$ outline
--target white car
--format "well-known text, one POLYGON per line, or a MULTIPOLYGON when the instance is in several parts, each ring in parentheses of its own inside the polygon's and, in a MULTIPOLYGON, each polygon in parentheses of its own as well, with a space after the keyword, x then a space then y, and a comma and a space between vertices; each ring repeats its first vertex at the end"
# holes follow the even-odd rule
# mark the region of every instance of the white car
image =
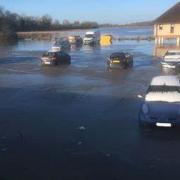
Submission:
POLYGON ((147 91, 144 102, 140 110, 139 115, 139 122, 141 127, 143 127, 151 125, 159 127, 171 127, 173 126, 180 125, 180 81, 178 77, 176 76, 158 76, 154 78, 153 78, 151 83, 147 91))
POLYGON ((162 67, 165 68, 171 68, 176 69, 174 68, 180 67, 180 50, 170 50, 169 52, 168 50, 164 57, 162 62, 161 63, 162 67))
POLYGON ((83 43, 86 45, 94 45, 99 43, 100 41, 100 32, 98 31, 90 31, 85 33, 85 37, 83 39, 83 43))

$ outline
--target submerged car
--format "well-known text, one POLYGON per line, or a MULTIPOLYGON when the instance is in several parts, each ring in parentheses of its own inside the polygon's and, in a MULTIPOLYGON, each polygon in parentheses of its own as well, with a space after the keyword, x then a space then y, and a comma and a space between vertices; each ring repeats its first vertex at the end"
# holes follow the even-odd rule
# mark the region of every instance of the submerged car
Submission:
POLYGON ((61 39, 56 39, 54 44, 53 47, 54 48, 58 48, 62 51, 64 51, 69 50, 71 46, 70 45, 69 40, 66 38, 59 38, 61 39))
POLYGON ((42 55, 41 60, 42 65, 53 65, 66 64, 70 64, 71 62, 71 57, 66 53, 62 51, 54 50, 56 49, 52 49, 46 53, 42 55))
POLYGON ((141 108, 139 115, 139 122, 141 127, 155 126, 160 127, 170 127, 178 125, 180 125, 180 81, 178 77, 176 76, 159 76, 154 78, 153 78, 151 83, 147 91, 147 93, 145 97, 145 100, 141 108))
POLYGON ((83 39, 79 36, 69 36, 68 39, 69 39, 69 43, 75 45, 81 45, 83 43, 83 39))
POLYGON ((85 38, 84 36, 83 41, 84 45, 98 45, 100 42, 100 32, 98 31, 89 31, 85 33, 85 38))
POLYGON ((168 50, 164 57, 162 62, 161 63, 162 67, 165 68, 172 68, 174 69, 180 67, 180 50, 170 50, 169 52, 168 50))
POLYGON ((122 52, 116 52, 118 53, 114 53, 109 57, 107 62, 108 68, 118 68, 125 69, 129 67, 132 67, 133 65, 133 56, 131 54, 122 52))

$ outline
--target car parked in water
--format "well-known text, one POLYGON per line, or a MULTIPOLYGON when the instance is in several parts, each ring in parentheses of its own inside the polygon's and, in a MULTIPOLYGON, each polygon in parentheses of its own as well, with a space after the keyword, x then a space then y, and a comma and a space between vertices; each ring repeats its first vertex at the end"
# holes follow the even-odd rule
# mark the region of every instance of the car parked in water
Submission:
POLYGON ((69 36, 68 39, 70 44, 75 45, 82 45, 83 41, 83 39, 79 36, 69 36))
POLYGON ((160 127, 170 127, 178 125, 180 125, 180 81, 178 77, 176 76, 158 76, 153 78, 151 83, 147 91, 144 102, 140 110, 139 115, 139 123, 141 127, 155 126, 160 127))
POLYGON ((69 64, 71 63, 71 59, 70 55, 69 55, 63 51, 60 51, 54 48, 51 49, 51 50, 46 53, 43 54, 41 58, 41 64, 44 65, 54 65, 65 64, 69 64))
POLYGON ((58 48, 62 51, 65 51, 70 49, 71 48, 68 38, 63 37, 63 38, 56 39, 54 44, 53 47, 54 48, 58 48))
POLYGON ((174 69, 180 67, 180 50, 170 50, 168 51, 167 51, 164 57, 162 62, 161 63, 162 67, 165 68, 172 68, 174 69))
POLYGON ((133 56, 131 54, 122 52, 118 52, 111 54, 110 57, 109 57, 107 62, 108 68, 112 69, 116 68, 114 69, 124 69, 133 67, 133 56))
POLYGON ((89 31, 85 33, 85 38, 84 36, 83 41, 84 45, 96 45, 100 43, 100 32, 98 31, 89 31))

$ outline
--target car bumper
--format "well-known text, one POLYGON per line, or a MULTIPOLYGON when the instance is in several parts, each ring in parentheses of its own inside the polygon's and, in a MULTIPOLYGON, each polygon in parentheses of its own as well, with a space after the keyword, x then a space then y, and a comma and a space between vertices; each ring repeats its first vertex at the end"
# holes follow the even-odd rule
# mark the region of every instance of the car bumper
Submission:
POLYGON ((124 69, 124 66, 121 64, 116 64, 110 63, 109 66, 109 68, 116 69, 124 69))
POLYGON ((53 65, 56 64, 52 61, 41 61, 41 64, 44 65, 53 65))
POLYGON ((91 45, 96 43, 93 41, 84 41, 84 45, 91 45))
POLYGON ((161 120, 150 118, 150 117, 143 114, 140 114, 139 116, 139 120, 141 123, 142 124, 151 126, 162 127, 174 127, 179 126, 180 128, 180 118, 169 120, 165 120, 161 119, 161 120))
POLYGON ((180 63, 178 62, 179 63, 166 62, 161 62, 161 66, 164 68, 169 68, 176 69, 174 68, 180 67, 180 63))

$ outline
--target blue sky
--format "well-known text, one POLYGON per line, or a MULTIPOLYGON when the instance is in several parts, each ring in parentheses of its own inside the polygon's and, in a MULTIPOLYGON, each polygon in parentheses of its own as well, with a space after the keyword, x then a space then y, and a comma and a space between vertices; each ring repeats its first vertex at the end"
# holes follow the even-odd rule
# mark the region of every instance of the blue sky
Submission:
POLYGON ((58 19, 62 22, 65 19, 72 21, 78 20, 83 21, 89 20, 94 21, 101 23, 116 23, 120 24, 141 21, 151 20, 155 18, 161 14, 176 3, 179 1, 177 0, 0 0, 0 6, 4 7, 4 8, 20 14, 24 14, 34 16, 40 16, 46 14, 51 15, 54 19, 58 19))

